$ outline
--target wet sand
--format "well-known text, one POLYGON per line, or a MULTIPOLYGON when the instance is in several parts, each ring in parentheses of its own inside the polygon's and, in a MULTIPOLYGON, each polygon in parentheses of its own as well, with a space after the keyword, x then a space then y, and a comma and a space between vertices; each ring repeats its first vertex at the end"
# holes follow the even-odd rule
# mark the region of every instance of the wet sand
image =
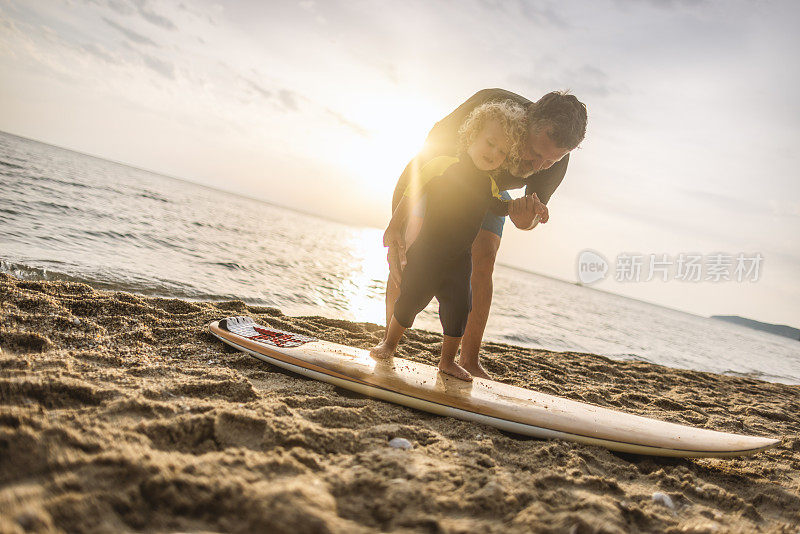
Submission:
MULTIPOLYGON (((208 321, 245 313, 273 327, 367 349, 381 339, 382 326, 316 317, 286 317, 277 309, 248 306, 239 301, 203 303, 99 291, 78 283, 22 281, 0 273, 0 532, 377 532, 774 532, 797 533, 800 515, 800 387, 633 362, 618 362, 593 354, 543 351, 491 343, 485 345, 485 367, 503 382, 642 415, 721 431, 785 437, 779 448, 739 459, 670 459, 621 454, 576 443, 523 438, 488 427, 411 410, 287 373, 222 344, 206 331, 208 321), (409 440, 410 450, 388 445, 393 438, 409 440)), ((400 356, 435 365, 440 341, 439 334, 412 330, 401 343, 400 356)))

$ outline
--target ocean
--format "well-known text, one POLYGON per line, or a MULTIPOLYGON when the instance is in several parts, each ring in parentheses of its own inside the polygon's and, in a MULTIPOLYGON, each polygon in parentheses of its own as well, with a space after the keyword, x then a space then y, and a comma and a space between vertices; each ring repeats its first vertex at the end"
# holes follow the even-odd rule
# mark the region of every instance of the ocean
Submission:
MULTIPOLYGON (((380 229, 345 225, 274 205, 0 132, 0 271, 30 280, 64 280, 84 282, 98 288, 193 300, 242 300, 249 304, 275 306, 288 315, 316 315, 384 324, 383 290, 388 272, 380 229)), ((590 352, 621 360, 640 360, 669 366, 751 377, 768 381, 800 384, 800 342, 718 320, 697 316, 500 265, 495 270, 493 305, 485 340, 557 351, 590 352)), ((435 301, 418 317, 415 327, 440 332, 435 301)))

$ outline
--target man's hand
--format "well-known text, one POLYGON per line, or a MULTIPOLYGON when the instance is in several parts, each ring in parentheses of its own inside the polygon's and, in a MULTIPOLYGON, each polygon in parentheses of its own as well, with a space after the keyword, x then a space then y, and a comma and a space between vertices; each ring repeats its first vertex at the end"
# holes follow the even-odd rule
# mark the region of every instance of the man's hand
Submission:
POLYGON ((388 248, 387 259, 389 264, 390 274, 390 278, 399 286, 401 278, 401 273, 406 263, 406 246, 404 236, 404 230, 395 228, 390 223, 385 232, 383 238, 383 245, 388 248))
POLYGON ((512 200, 509 205, 509 216, 516 227, 523 230, 528 230, 533 228, 536 224, 536 217, 538 216, 540 222, 545 223, 549 220, 549 210, 538 198, 535 192, 530 195, 526 195, 518 199, 512 200))

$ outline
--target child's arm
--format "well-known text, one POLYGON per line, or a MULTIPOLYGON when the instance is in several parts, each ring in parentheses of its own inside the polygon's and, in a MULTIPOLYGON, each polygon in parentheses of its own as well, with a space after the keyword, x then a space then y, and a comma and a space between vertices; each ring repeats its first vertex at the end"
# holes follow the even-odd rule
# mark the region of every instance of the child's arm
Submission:
POLYGON ((409 196, 404 195, 399 203, 392 216, 384 234, 383 241, 384 246, 388 247, 393 242, 397 241, 397 236, 402 237, 406 223, 409 218, 414 206, 416 205, 416 201, 412 200, 409 196))
POLYGON ((493 196, 490 202, 489 206, 489 210, 496 215, 501 216, 507 216, 509 213, 509 208, 512 201, 507 200, 493 196))
POLYGON ((490 186, 491 196, 489 204, 489 211, 498 216, 505 216, 509 215, 509 209, 511 206, 511 200, 507 200, 502 197, 499 189, 494 179, 490 177, 490 186))
POLYGON ((387 259, 389 263, 390 271, 390 275, 398 285, 400 281, 400 273, 406 262, 406 258, 405 254, 406 250, 405 235, 406 224, 417 205, 420 201, 422 196, 418 192, 415 194, 407 191, 402 198, 394 212, 383 236, 383 245, 388 248, 387 259))

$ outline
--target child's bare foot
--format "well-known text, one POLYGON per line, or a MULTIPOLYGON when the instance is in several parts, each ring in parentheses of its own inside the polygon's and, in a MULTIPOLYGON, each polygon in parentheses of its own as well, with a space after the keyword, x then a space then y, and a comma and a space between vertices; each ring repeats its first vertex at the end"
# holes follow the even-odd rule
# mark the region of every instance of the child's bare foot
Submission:
POLYGON ((469 372, 455 362, 451 362, 447 363, 440 361, 438 366, 439 370, 443 373, 454 377, 458 379, 466 381, 471 382, 473 379, 469 372))
POLYGON ((370 348, 370 353, 371 357, 378 360, 382 360, 390 358, 393 356, 396 350, 396 345, 393 346, 388 344, 384 341, 379 344, 371 349, 370 348))
POLYGON ((473 365, 466 364, 463 362, 459 362, 462 367, 474 377, 482 378, 491 380, 492 378, 490 374, 486 370, 479 362, 473 365))

